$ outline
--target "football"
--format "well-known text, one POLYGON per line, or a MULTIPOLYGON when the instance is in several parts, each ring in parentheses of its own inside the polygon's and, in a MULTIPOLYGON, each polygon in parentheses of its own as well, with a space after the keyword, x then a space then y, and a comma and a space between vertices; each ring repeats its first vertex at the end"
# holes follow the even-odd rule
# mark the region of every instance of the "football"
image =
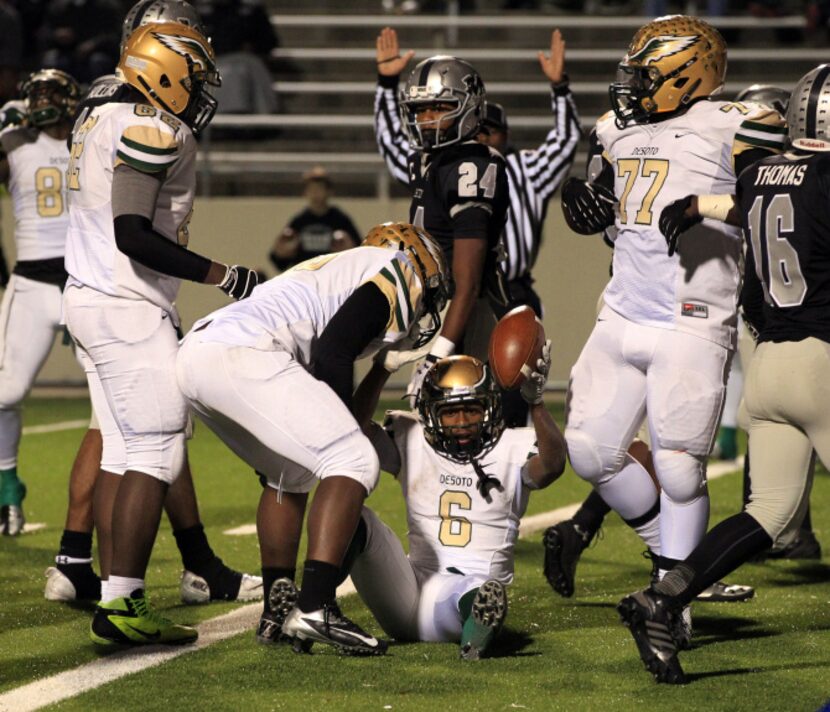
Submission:
POLYGON ((525 378, 523 367, 534 368, 538 359, 542 357, 542 350, 546 340, 544 327, 531 308, 527 306, 521 306, 512 310, 499 320, 491 335, 489 345, 489 364, 497 384, 507 390, 513 390, 520 387, 525 378))

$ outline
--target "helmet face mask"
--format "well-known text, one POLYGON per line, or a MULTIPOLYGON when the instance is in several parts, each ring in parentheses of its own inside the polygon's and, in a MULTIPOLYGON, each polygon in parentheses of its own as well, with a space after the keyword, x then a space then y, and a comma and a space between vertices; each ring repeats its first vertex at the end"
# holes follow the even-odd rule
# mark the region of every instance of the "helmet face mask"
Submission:
POLYGON ((423 290, 421 312, 416 322, 417 330, 412 347, 417 349, 427 344, 441 327, 441 314, 450 297, 450 273, 442 249, 425 230, 407 223, 390 223, 377 224, 367 235, 361 245, 394 249, 402 252, 406 255, 419 277, 423 290))
POLYGON ((45 69, 32 73, 20 88, 26 107, 28 124, 38 128, 43 128, 71 120, 81 96, 80 87, 73 77, 63 71, 54 69, 45 69))
POLYGON ((122 32, 119 51, 123 54, 128 38, 136 29, 151 23, 165 23, 174 22, 191 27, 207 38, 207 34, 202 24, 201 19, 193 6, 185 0, 138 0, 128 12, 122 24, 122 32))
POLYGON ((414 149, 428 152, 444 148, 474 137, 478 131, 484 116, 484 106, 485 92, 483 83, 477 71, 465 61, 449 56, 438 55, 423 61, 414 68, 401 92, 399 99, 403 127, 414 149), (442 112, 440 116, 419 121, 419 114, 428 109, 442 112))
POLYGON ((783 115, 786 115, 790 97, 790 92, 780 87, 772 85, 754 84, 741 91, 735 98, 735 102, 753 102, 762 104, 771 107, 783 115))
POLYGON ((141 92, 153 106, 166 110, 184 121, 196 135, 211 121, 218 104, 210 89, 221 85, 221 78, 215 63, 214 52, 208 40, 196 30, 177 23, 154 23, 139 28, 129 38, 116 71, 118 77, 141 92))
POLYGON ((812 152, 823 152, 830 151, 830 64, 823 64, 816 67, 801 78, 792 92, 786 115, 789 144, 795 149, 812 152))
POLYGON ((618 127, 623 128, 630 122, 648 122, 669 116, 691 104, 695 100, 714 95, 722 89, 726 68, 726 45, 718 31, 707 23, 692 16, 677 15, 658 18, 642 27, 635 35, 627 53, 618 67, 617 80, 609 86, 609 92, 618 127))
POLYGON ((425 438, 432 448, 455 462, 467 463, 486 454, 498 443, 505 426, 501 408, 501 396, 495 386, 487 366, 474 357, 458 355, 439 360, 426 375, 418 399, 417 405, 423 425, 425 438))

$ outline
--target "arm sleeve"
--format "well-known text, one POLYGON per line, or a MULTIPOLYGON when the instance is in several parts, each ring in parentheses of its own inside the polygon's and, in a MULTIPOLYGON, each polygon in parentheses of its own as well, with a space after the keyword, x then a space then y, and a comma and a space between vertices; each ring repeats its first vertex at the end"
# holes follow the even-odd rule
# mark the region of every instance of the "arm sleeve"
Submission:
POLYGON ((566 176, 574 159, 581 134, 580 121, 573 97, 567 85, 559 86, 551 86, 551 94, 553 127, 548 133, 544 141, 537 149, 520 151, 519 155, 525 174, 542 201, 548 200, 566 176))
POLYGON ((337 311, 321 335, 316 348, 317 357, 314 364, 313 373, 315 377, 330 386, 345 404, 351 408, 354 363, 370 342, 384 332, 390 317, 390 308, 386 297, 374 283, 365 283, 354 292, 337 311))
POLYGON ((409 185, 409 173, 408 166, 409 144, 401 125, 396 94, 398 81, 398 76, 390 77, 380 75, 378 79, 378 84, 376 89, 374 107, 374 120, 376 139, 379 151, 386 164, 391 175, 397 180, 405 185, 409 185))

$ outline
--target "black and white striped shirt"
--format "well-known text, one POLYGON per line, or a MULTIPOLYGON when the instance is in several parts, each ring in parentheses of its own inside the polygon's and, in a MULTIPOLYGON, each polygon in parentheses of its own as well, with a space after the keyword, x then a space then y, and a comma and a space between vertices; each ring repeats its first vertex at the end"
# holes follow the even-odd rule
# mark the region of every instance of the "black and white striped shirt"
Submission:
MULTIPOLYGON (((575 156, 580 135, 580 123, 573 96, 565 84, 552 87, 551 95, 552 101, 553 125, 542 144, 537 149, 512 150, 505 156, 510 196, 510 205, 503 235, 506 258, 502 266, 509 281, 528 275, 537 258, 549 199, 567 175, 575 156)), ((380 152, 392 176, 406 186, 411 181, 406 162, 412 149, 401 126, 397 96, 397 77, 380 77, 376 90, 374 110, 376 138, 380 152)))

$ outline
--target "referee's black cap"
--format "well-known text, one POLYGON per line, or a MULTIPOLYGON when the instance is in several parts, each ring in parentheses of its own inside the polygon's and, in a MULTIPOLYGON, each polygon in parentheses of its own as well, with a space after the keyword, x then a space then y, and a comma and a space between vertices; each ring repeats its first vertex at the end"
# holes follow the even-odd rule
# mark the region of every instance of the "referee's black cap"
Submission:
POLYGON ((484 117, 483 124, 488 127, 504 132, 508 132, 508 124, 505 110, 501 104, 487 101, 485 105, 484 117))

